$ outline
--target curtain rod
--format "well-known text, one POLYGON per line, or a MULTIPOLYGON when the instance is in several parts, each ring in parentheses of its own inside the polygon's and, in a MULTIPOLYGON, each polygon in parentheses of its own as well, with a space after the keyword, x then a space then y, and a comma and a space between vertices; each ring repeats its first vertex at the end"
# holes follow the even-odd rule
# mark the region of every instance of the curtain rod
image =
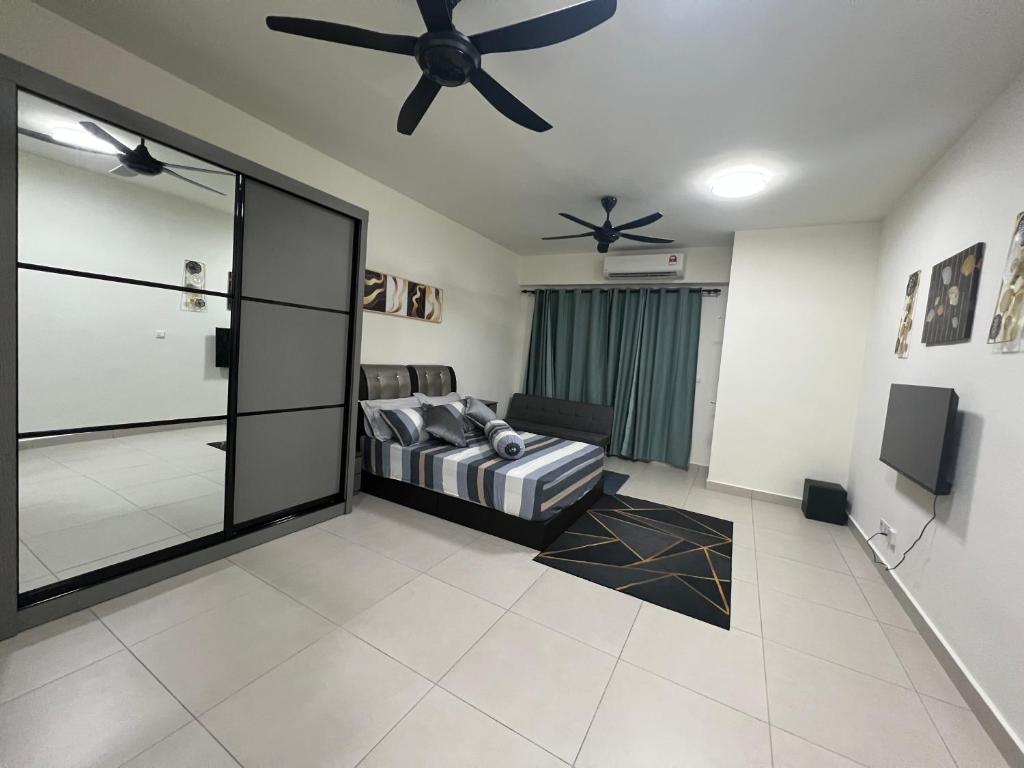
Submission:
POLYGON ((587 287, 565 286, 538 288, 522 289, 521 294, 534 294, 539 291, 552 290, 578 290, 582 292, 623 290, 635 291, 651 288, 673 291, 685 290, 695 293, 699 292, 704 297, 716 297, 721 295, 723 289, 717 288, 708 288, 680 286, 664 286, 652 285, 650 286, 595 286, 587 287))

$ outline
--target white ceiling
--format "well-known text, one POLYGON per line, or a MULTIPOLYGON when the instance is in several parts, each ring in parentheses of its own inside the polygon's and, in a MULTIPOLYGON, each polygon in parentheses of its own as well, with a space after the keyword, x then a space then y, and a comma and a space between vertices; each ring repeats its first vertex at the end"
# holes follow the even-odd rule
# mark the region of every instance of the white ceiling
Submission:
MULTIPOLYGON (((618 223, 661 209, 666 218, 642 233, 675 238, 684 246, 727 244, 736 230, 878 219, 1024 67, 1024 3, 1019 0, 621 0, 615 18, 587 35, 545 50, 485 56, 485 69, 556 127, 546 134, 533 134, 503 119, 470 87, 444 90, 412 138, 395 132, 397 112, 420 75, 414 59, 271 33, 263 26, 266 14, 306 16, 405 34, 423 32, 414 0, 37 0, 71 20, 522 254, 580 251, 594 246, 588 239, 544 244, 539 237, 580 231, 555 215, 562 210, 599 222, 601 194, 619 195, 618 223), (705 179, 717 167, 754 161, 779 172, 770 192, 754 200, 729 202, 708 198, 705 179)), ((464 0, 455 11, 456 26, 469 34, 569 5, 570 0, 464 0)))
MULTIPOLYGON (((233 215, 234 209, 235 176, 181 171, 183 175, 219 191, 220 196, 164 174, 153 177, 141 175, 133 177, 109 177, 120 183, 132 185, 139 189, 157 191, 185 199, 233 215)), ((48 135, 57 127, 77 128, 82 120, 93 121, 127 146, 135 148, 141 140, 139 136, 113 125, 26 92, 19 93, 18 115, 18 127, 48 135)), ((106 175, 121 164, 115 154, 95 154, 55 145, 27 135, 19 135, 19 150, 42 156, 58 162, 102 175, 106 175)), ((147 139, 147 147, 155 158, 164 162, 208 168, 217 168, 202 160, 147 139)))

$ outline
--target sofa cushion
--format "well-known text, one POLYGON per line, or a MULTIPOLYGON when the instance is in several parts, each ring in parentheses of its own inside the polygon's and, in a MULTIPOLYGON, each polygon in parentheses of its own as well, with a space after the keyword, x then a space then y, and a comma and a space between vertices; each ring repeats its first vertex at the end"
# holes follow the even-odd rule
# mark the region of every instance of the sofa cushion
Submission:
POLYGON ((519 420, 606 435, 610 435, 614 416, 612 407, 515 393, 512 397, 506 417, 509 420, 519 420))

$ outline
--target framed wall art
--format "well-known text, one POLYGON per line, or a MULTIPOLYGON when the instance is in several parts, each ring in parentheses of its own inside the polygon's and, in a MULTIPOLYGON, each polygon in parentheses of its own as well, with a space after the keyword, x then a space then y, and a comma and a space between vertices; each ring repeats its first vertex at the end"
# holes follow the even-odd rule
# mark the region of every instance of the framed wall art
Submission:
POLYGON ((922 340, 928 346, 962 343, 970 341, 985 249, 985 243, 977 243, 969 248, 933 266, 926 308, 926 312, 922 340))
POLYGON ((443 289, 380 272, 369 270, 365 270, 363 307, 365 311, 372 312, 436 323, 442 323, 444 296, 443 289))
POLYGON ((1024 331, 1024 211, 1017 215, 1006 262, 1004 267, 1002 281, 989 333, 988 343, 996 346, 999 352, 1021 352, 1022 329, 1024 331))
POLYGON ((894 352, 900 359, 905 359, 909 356, 910 338, 913 322, 915 305, 921 277, 921 271, 919 270, 910 275, 906 286, 903 304, 903 309, 894 352))

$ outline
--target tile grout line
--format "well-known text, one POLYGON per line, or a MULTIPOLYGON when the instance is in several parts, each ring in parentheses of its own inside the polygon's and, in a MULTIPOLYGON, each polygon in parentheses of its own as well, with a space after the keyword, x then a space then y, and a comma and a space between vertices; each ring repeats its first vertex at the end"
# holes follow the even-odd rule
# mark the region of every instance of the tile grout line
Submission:
POLYGON ((510 608, 499 607, 504 611, 487 630, 480 635, 470 646, 449 668, 434 685, 468 706, 487 717, 504 728, 522 738, 556 759, 564 763, 562 759, 546 748, 480 708, 471 702, 466 700, 442 684, 445 678, 491 631, 501 620, 511 613, 510 608))
MULTIPOLYGON (((197 722, 231 758, 241 767, 240 761, 234 755, 201 721, 169 688, 133 651, 91 608, 87 611, 108 630, 130 655, 174 700, 190 718, 190 722, 197 722)), ((134 759, 181 729, 179 728, 167 736, 150 745, 128 760, 134 759)), ((182 728, 186 727, 190 723, 186 723, 182 728)))
POLYGON ((772 728, 783 732, 799 740, 856 765, 865 768, 872 768, 871 766, 847 755, 838 752, 831 748, 818 743, 811 740, 805 736, 795 733, 789 729, 778 726, 772 726, 772 728))
MULTIPOLYGON (((761 595, 761 580, 757 552, 757 526, 752 523, 755 567, 755 573, 757 577, 757 589, 759 616, 761 632, 762 664, 766 710, 768 721, 769 753, 771 764, 774 768, 775 762, 774 738, 772 730, 772 724, 768 677, 768 668, 764 624, 764 610, 761 595)), ((751 513, 753 517, 753 504, 751 500, 751 513)))
MULTIPOLYGON (((883 628, 882 633, 885 639, 886 643, 892 651, 911 684, 913 693, 917 698, 919 704, 924 711, 927 718, 951 760, 954 766, 959 764, 948 745, 941 729, 938 726, 924 702, 922 696, 915 683, 901 656, 899 655, 888 634, 883 628)), ((855 579, 859 590, 871 609, 876 615, 876 620, 882 625, 881 619, 877 619, 877 614, 867 597, 867 593, 863 591, 863 586, 859 580, 855 579)), ((887 589, 889 585, 885 585, 887 589)))
POLYGON ((610 688, 611 682, 618 668, 623 653, 638 619, 643 606, 642 600, 634 616, 624 641, 615 660, 612 668, 587 727, 582 740, 571 763, 573 766, 578 761, 608 690, 610 688))
POLYGON ((40 690, 50 685, 91 667, 116 655, 124 649, 117 649, 99 658, 93 660, 82 666, 53 678, 22 692, 11 698, 0 703, 0 710, 23 697, 40 690))

